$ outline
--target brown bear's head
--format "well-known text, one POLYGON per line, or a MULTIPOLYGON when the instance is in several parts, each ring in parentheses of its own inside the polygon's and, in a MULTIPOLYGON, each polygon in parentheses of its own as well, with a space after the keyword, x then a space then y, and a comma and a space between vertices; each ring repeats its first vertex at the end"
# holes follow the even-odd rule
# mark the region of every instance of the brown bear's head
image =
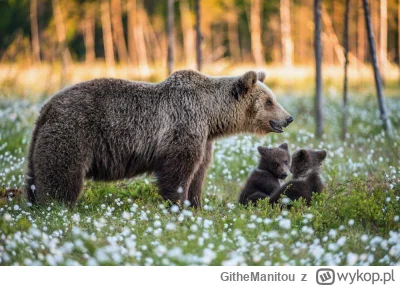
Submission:
POLYGON ((246 102, 247 109, 246 112, 246 131, 262 134, 266 134, 272 132, 280 133, 283 132, 283 127, 287 127, 293 120, 293 117, 278 103, 274 94, 263 82, 264 82, 266 75, 264 72, 259 72, 249 71, 239 78, 233 90, 233 93, 237 100, 246 102))
POLYGON ((283 143, 277 148, 268 148, 261 146, 258 147, 258 150, 261 156, 259 164, 259 169, 271 172, 276 178, 283 179, 287 178, 290 161, 290 156, 287 143, 283 143))
POLYGON ((319 171, 322 161, 326 158, 327 154, 327 150, 312 150, 300 149, 293 153, 291 166, 290 170, 294 176, 299 177, 304 176, 313 171, 319 171))

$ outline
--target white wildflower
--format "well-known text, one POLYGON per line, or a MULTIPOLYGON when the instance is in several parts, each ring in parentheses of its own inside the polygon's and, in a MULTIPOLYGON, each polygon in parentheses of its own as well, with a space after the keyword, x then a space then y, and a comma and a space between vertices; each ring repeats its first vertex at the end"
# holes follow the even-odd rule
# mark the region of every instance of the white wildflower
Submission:
POLYGON ((179 211, 179 207, 177 205, 173 205, 170 209, 171 212, 174 213, 178 213, 179 211))
POLYGON ((284 229, 290 229, 291 225, 291 220, 289 219, 281 219, 279 222, 279 226, 284 229))
POLYGON ((252 223, 248 224, 247 223, 247 228, 251 229, 255 229, 256 228, 256 224, 252 223))
POLYGON ((129 220, 130 218, 131 217, 129 212, 125 211, 122 213, 122 218, 125 220, 129 220))
POLYGON ((344 246, 345 243, 347 239, 345 238, 347 237, 343 237, 343 236, 339 238, 337 242, 338 245, 340 246, 344 246))
POLYGON ((3 217, 5 221, 9 221, 8 222, 12 220, 12 216, 8 213, 5 213, 3 217))
POLYGON ((203 223, 204 223, 204 228, 209 228, 213 223, 211 220, 205 219, 203 223))
POLYGON ((337 231, 335 229, 331 229, 328 233, 329 236, 333 238, 335 238, 337 234, 337 231))
POLYGON ((170 230, 171 231, 176 230, 176 224, 171 222, 168 222, 165 228, 166 230, 170 230))
POLYGON ((348 266, 352 266, 355 265, 358 260, 358 255, 354 253, 350 252, 347 255, 347 264, 348 266))
POLYGON ((201 259, 203 263, 204 264, 208 265, 209 264, 215 259, 217 255, 216 254, 214 251, 208 248, 205 248, 203 251, 203 257, 201 259))
POLYGON ((71 218, 73 222, 78 223, 80 222, 80 214, 76 213, 71 217, 71 218))

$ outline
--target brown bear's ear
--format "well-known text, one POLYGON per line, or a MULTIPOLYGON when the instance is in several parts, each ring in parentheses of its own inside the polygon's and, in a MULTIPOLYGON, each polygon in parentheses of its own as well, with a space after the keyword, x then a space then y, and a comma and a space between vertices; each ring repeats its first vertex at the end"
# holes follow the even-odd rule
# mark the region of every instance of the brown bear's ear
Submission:
POLYGON ((280 145, 279 148, 284 149, 282 150, 288 151, 288 144, 286 143, 284 143, 280 145))
POLYGON ((258 74, 258 79, 260 82, 264 82, 266 77, 266 73, 262 71, 260 71, 256 74, 258 74))
POLYGON ((268 151, 268 148, 267 148, 263 146, 258 146, 258 148, 257 148, 259 153, 262 155, 266 155, 268 151))
POLYGON ((322 161, 326 158, 327 154, 327 151, 325 150, 321 150, 323 151, 317 151, 317 156, 320 161, 322 161))
POLYGON ((303 160, 308 160, 310 156, 309 152, 307 150, 303 149, 302 149, 298 151, 298 157, 303 160))
POLYGON ((257 73, 253 71, 248 71, 250 72, 246 72, 243 76, 242 75, 236 83, 232 91, 232 92, 236 99, 238 99, 242 96, 246 94, 253 88, 257 81, 257 73))

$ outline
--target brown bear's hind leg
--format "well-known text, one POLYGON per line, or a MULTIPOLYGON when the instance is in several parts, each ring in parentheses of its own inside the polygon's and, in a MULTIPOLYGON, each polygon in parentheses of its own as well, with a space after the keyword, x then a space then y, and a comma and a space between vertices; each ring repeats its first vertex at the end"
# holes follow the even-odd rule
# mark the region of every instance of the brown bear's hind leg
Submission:
POLYGON ((88 156, 90 148, 85 148, 85 140, 72 140, 73 136, 68 136, 68 132, 62 131, 48 127, 44 127, 38 137, 32 158, 33 162, 34 176, 34 189, 33 194, 37 203, 42 204, 49 202, 52 200, 71 206, 75 204, 82 190, 83 180, 88 167, 88 162, 92 159, 88 156))

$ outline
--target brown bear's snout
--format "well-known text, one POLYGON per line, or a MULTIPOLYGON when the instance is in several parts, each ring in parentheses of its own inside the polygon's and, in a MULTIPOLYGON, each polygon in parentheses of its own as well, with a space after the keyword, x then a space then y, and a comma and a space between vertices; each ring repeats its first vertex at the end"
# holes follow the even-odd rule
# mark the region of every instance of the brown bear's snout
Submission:
POLYGON ((292 116, 289 116, 289 119, 288 117, 286 121, 287 125, 287 126, 291 123, 292 123, 294 119, 293 118, 292 116))

